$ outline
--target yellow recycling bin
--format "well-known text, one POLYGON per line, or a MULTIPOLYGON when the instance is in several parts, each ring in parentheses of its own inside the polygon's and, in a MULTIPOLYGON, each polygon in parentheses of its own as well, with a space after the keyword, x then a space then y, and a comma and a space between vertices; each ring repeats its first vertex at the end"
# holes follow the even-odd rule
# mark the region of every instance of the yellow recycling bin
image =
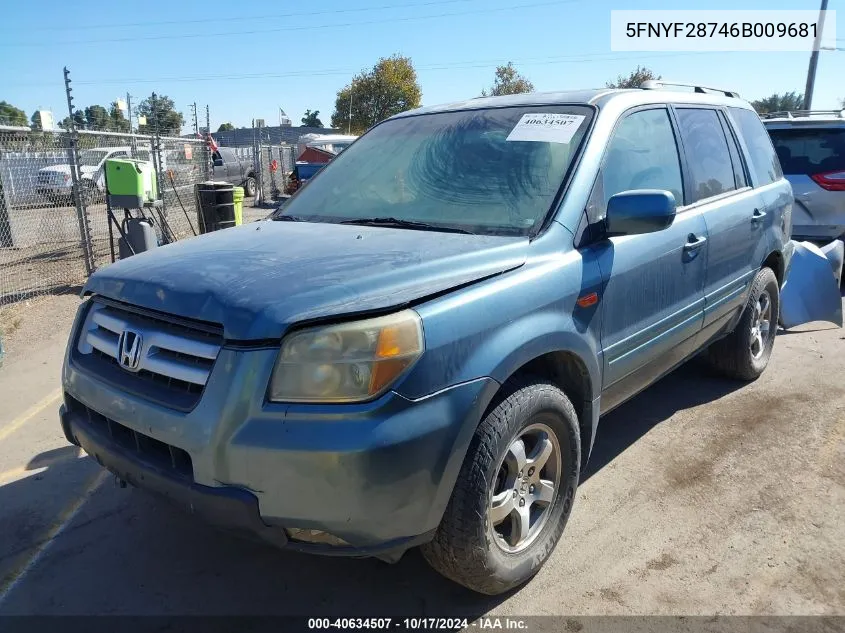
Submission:
POLYGON ((235 226, 240 226, 243 222, 243 210, 244 188, 240 187, 234 187, 233 190, 234 213, 235 217, 235 226))

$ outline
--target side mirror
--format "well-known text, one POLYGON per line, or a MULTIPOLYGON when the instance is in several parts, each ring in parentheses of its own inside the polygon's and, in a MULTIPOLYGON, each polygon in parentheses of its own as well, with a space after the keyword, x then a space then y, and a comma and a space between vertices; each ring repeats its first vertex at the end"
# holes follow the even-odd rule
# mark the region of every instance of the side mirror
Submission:
POLYGON ((605 222, 605 233, 607 237, 648 233, 662 230, 672 225, 676 212, 676 202, 674 196, 671 192, 662 190, 635 190, 621 192, 611 197, 608 201, 605 222))

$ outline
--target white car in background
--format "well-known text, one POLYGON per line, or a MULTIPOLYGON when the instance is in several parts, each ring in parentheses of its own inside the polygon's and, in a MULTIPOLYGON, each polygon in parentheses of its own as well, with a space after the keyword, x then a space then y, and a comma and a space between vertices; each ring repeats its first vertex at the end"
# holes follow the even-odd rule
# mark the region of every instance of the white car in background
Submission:
MULTIPOLYGON (((104 168, 106 160, 112 158, 130 157, 132 153, 129 146, 123 147, 112 147, 84 149, 79 151, 81 190, 84 203, 89 204, 104 199, 105 191, 105 183, 104 168)), ((71 168, 69 164, 58 164, 43 168, 38 171, 36 183, 38 193, 51 203, 64 205, 73 204, 71 168)), ((150 148, 137 148, 135 154, 136 158, 142 160, 151 160, 150 148)))

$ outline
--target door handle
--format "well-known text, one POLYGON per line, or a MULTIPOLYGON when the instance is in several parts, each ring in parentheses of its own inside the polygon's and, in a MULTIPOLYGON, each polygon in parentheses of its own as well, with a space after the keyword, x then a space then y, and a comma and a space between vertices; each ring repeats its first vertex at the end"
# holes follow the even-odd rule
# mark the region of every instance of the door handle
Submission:
POLYGON ((752 215, 751 222, 754 223, 760 222, 763 218, 765 218, 767 214, 764 212, 762 212, 758 209, 754 209, 754 211, 752 215))
POLYGON ((708 239, 705 237, 697 237, 693 234, 689 234, 687 240, 684 246, 684 250, 688 252, 696 250, 703 246, 708 239))

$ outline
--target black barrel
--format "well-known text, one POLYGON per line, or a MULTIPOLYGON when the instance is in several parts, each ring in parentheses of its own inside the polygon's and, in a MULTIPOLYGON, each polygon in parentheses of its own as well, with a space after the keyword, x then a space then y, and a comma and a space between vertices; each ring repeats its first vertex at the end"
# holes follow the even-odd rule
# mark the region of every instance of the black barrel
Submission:
POLYGON ((234 188, 231 184, 218 182, 204 182, 196 185, 196 194, 198 205, 198 221, 201 234, 235 226, 234 188))

